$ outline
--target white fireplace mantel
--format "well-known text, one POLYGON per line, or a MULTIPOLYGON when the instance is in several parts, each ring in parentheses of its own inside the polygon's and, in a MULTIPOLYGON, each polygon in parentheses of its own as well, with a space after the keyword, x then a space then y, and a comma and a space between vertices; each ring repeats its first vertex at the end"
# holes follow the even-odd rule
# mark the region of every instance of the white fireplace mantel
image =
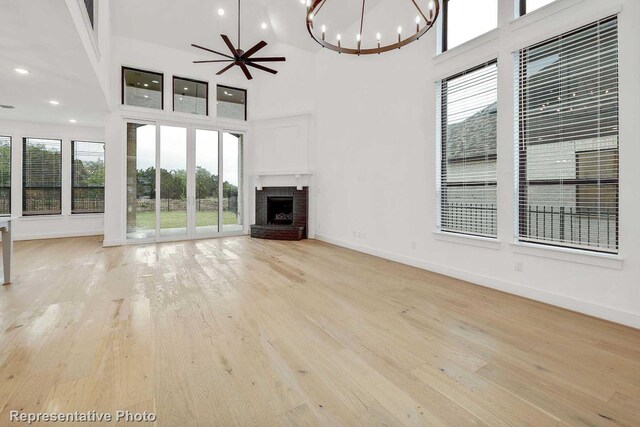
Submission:
POLYGON ((254 178, 254 182, 255 188, 260 192, 267 182, 273 183, 276 180, 280 186, 295 186, 298 190, 302 190, 303 186, 308 185, 310 179, 313 175, 313 172, 309 170, 292 170, 290 171, 256 171, 250 175, 254 178))

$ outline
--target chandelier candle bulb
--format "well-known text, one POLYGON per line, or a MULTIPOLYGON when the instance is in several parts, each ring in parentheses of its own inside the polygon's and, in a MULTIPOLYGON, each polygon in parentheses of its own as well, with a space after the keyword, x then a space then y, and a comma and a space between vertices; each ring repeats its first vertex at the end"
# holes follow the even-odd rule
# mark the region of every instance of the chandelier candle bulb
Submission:
POLYGON ((321 28, 322 32, 322 40, 325 41, 326 33, 326 26, 324 25, 323 24, 321 28))
POLYGON ((419 33, 420 29, 420 23, 421 21, 420 16, 416 16, 415 20, 416 24, 416 33, 419 33))

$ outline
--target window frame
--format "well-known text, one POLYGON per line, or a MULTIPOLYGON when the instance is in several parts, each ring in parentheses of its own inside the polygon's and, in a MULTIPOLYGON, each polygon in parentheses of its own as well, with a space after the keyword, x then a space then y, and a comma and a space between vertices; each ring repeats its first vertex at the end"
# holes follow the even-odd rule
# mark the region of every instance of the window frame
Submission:
MULTIPOLYGON (((244 120, 239 120, 244 122, 248 121, 248 89, 239 88, 220 84, 216 84, 216 102, 220 101, 217 96, 218 88, 228 89, 240 91, 244 92, 244 100, 245 98, 244 107, 244 120)), ((220 117, 218 113, 218 109, 216 107, 216 118, 226 120, 237 120, 237 119, 228 118, 224 117, 220 117)))
POLYGON ((9 205, 9 212, 5 214, 0 213, 0 217, 4 217, 11 216, 12 212, 12 193, 13 175, 12 177, 13 169, 12 161, 13 157, 13 138, 8 135, 0 135, 0 138, 8 138, 9 142, 9 187, 3 187, 8 189, 9 205))
MULTIPOLYGON (((619 131, 620 115, 619 86, 618 88, 617 133, 617 148, 605 148, 578 152, 574 152, 575 166, 575 179, 528 180, 528 164, 527 149, 534 144, 526 140, 528 116, 522 117, 522 104, 527 102, 528 96, 523 88, 526 84, 527 78, 528 55, 531 49, 545 46, 569 35, 581 32, 612 20, 616 20, 616 34, 617 46, 619 50, 620 23, 618 15, 614 14, 593 20, 586 24, 566 30, 541 42, 528 45, 515 52, 514 71, 518 78, 512 82, 517 95, 517 101, 514 105, 517 137, 515 141, 515 164, 517 169, 515 195, 516 204, 514 208, 517 212, 515 227, 515 239, 517 244, 523 244, 543 248, 550 248, 564 250, 573 250, 586 254, 610 255, 617 256, 620 252, 620 135, 619 131), (535 239, 528 235, 529 223, 529 210, 527 206, 529 199, 528 191, 531 186, 558 185, 575 185, 575 198, 578 199, 579 186, 603 183, 607 185, 615 184, 617 205, 615 223, 615 248, 592 246, 588 246, 589 241, 582 245, 578 242, 535 239), (590 151, 608 152, 613 151, 617 152, 616 163, 616 177, 603 179, 579 178, 579 154, 590 151)), ((618 53, 616 65, 618 84, 620 77, 620 57, 618 53)), ((574 213, 578 214, 580 208, 576 205, 574 213)), ((582 210, 587 211, 583 206, 582 210)))
MULTIPOLYGON (((436 171, 437 175, 437 184, 439 191, 437 195, 438 210, 437 215, 438 220, 437 227, 439 233, 456 236, 461 236, 482 239, 489 241, 498 241, 498 209, 497 198, 495 208, 496 228, 496 232, 495 236, 456 230, 444 229, 442 226, 442 210, 445 203, 445 193, 444 188, 456 187, 455 185, 451 186, 445 184, 442 172, 444 167, 448 163, 446 146, 447 142, 447 136, 442 123, 446 118, 448 106, 442 87, 447 82, 494 65, 496 66, 496 94, 498 75, 497 71, 498 61, 498 57, 443 78, 438 81, 438 89, 439 97, 438 102, 439 108, 437 112, 438 116, 438 121, 436 125, 439 129, 437 141, 437 148, 439 156, 437 156, 438 166, 436 171)), ((488 184, 483 181, 476 181, 468 186, 487 186, 496 188, 496 198, 498 185, 497 170, 495 183, 488 184)), ((497 133, 496 135, 496 151, 495 155, 487 156, 480 156, 479 159, 496 160, 496 169, 498 156, 497 149, 497 133)), ((497 117, 498 111, 495 112, 497 117)))
POLYGON ((165 81, 163 72, 159 72, 131 67, 125 66, 121 66, 121 105, 129 107, 140 108, 147 110, 165 111, 164 95, 165 95, 164 87, 165 81), (147 73, 154 74, 160 76, 160 80, 161 94, 160 98, 161 100, 161 108, 159 109, 126 104, 125 101, 125 90, 126 86, 125 81, 125 71, 130 71, 147 73))
POLYGON ((82 0, 82 2, 84 6, 85 11, 89 20, 90 25, 93 30, 95 30, 95 26, 96 10, 97 2, 94 0, 82 0), (92 2, 91 3, 91 13, 89 10, 88 1, 92 2))
MULTIPOLYGON (((22 167, 22 183, 21 188, 22 192, 21 217, 59 217, 63 215, 63 187, 64 157, 63 152, 64 148, 64 144, 62 139, 40 137, 23 137, 23 148, 22 146, 23 153, 21 165, 22 167), (60 145, 60 180, 59 193, 60 213, 45 213, 25 214, 26 188, 46 188, 44 187, 26 187, 26 183, 27 179, 25 163, 26 159, 25 155, 26 151, 27 141, 32 139, 35 140, 40 140, 57 141, 60 145)), ((57 187, 49 187, 53 189, 57 187)))
MULTIPOLYGON (((440 39, 440 54, 447 52, 450 49, 449 44, 449 38, 448 34, 449 28, 449 0, 442 0, 441 26, 440 39)), ((496 23, 495 27, 487 31, 472 37, 462 43, 453 47, 454 48, 465 45, 467 43, 479 37, 481 37, 499 28, 500 24, 499 20, 500 4, 502 0, 495 0, 497 9, 496 23)), ((521 2, 526 0, 517 0, 521 2)))
POLYGON ((101 188, 103 192, 103 199, 104 195, 106 183, 106 143, 102 142, 95 141, 81 140, 77 139, 71 141, 71 167, 70 165, 71 175, 70 183, 71 191, 71 202, 70 211, 71 215, 99 215, 104 214, 104 202, 103 205, 103 210, 94 212, 74 212, 74 190, 77 188, 101 188), (102 187, 76 187, 74 183, 75 167, 75 143, 79 143, 102 144, 104 152, 105 174, 105 179, 103 183, 102 187))
MULTIPOLYGON (((172 111, 180 113, 193 115, 198 116, 202 116, 202 115, 177 111, 175 109, 175 85, 176 79, 198 84, 204 84, 206 87, 206 96, 205 100, 206 110, 204 117, 209 117, 210 86, 208 81, 199 80, 173 75, 172 78, 172 111)), ((245 105, 246 103, 246 92, 245 94, 245 105)), ((245 118, 246 116, 246 110, 245 112, 245 118)))
POLYGON ((526 15, 527 11, 527 0, 517 0, 519 4, 518 7, 518 16, 520 17, 526 15))

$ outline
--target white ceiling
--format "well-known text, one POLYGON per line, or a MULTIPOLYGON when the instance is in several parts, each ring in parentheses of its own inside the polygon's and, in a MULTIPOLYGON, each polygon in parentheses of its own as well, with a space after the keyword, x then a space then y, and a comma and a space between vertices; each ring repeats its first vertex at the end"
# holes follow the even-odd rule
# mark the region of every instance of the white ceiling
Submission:
MULTIPOLYGON (((114 27, 116 34, 174 48, 196 52, 189 44, 200 44, 226 53, 227 50, 219 34, 226 34, 237 45, 238 0, 113 0, 114 4, 114 27), (225 10, 224 16, 219 16, 217 12, 221 8, 225 10)), ((242 39, 242 48, 246 50, 262 39, 271 44, 278 42, 312 52, 318 51, 321 47, 311 39, 307 32, 305 21, 306 6, 298 0, 242 0, 241 5, 242 39), (260 29, 263 22, 268 24, 267 30, 260 29)), ((346 29, 359 22, 362 0, 329 0, 321 13, 323 18, 328 17, 334 32, 338 28, 346 29)), ((371 10, 385 0, 367 0, 367 9, 371 10)), ((265 53, 278 54, 266 48, 265 53)), ((403 0, 412 8, 411 0, 403 0)), ((413 11, 409 16, 413 19, 413 11)))
POLYGON ((69 119, 77 119, 77 125, 102 126, 107 108, 105 98, 79 37, 68 8, 64 0, 1 0, 0 5, 0 103, 15 106, 14 110, 0 109, 0 119, 34 121, 49 123, 69 124, 69 119), (13 70, 17 67, 27 69, 31 73, 23 77, 13 70), (51 106, 49 100, 58 100, 61 105, 51 106))
MULTIPOLYGON (((237 42, 238 0, 113 0, 114 4, 114 30, 116 34, 165 46, 197 53, 196 49, 189 47, 191 43, 200 44, 225 53, 228 51, 219 34, 228 34, 235 46, 237 42), (217 12, 221 8, 225 10, 224 16, 219 16, 217 12)), ((242 47, 245 51, 262 39, 271 44, 281 42, 300 48, 314 51, 319 48, 307 35, 304 23, 305 7, 299 0, 243 0, 241 4, 242 40, 242 47), (260 29, 262 22, 267 24, 267 30, 260 29)), ((277 52, 264 50, 270 54, 277 54, 277 52)))

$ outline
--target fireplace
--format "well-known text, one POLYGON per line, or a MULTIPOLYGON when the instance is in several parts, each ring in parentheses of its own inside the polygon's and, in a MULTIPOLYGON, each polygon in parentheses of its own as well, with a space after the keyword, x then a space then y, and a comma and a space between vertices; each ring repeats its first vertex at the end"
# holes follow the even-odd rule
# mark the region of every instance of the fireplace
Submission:
POLYGON ((251 226, 251 236, 257 238, 279 240, 300 240, 307 237, 308 204, 308 187, 303 187, 301 191, 294 187, 264 187, 260 190, 256 190, 256 224, 251 226))
POLYGON ((293 197, 267 197, 267 223, 270 225, 293 225, 293 197))

